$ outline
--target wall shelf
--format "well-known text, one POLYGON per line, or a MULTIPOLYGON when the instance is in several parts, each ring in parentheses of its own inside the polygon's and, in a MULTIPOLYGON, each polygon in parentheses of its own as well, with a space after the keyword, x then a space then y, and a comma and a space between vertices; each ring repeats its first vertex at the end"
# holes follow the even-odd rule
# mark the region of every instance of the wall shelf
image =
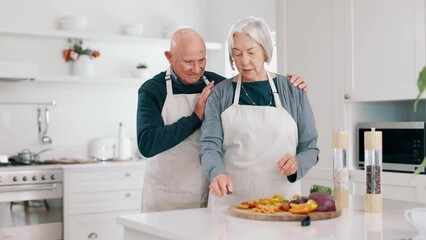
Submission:
POLYGON ((95 84, 122 85, 140 86, 146 79, 126 77, 96 76, 91 77, 77 76, 55 75, 40 75, 34 82, 58 83, 70 83, 95 84))
MULTIPOLYGON (((142 45, 159 46, 163 45, 168 46, 170 42, 170 39, 158 38, 151 38, 147 37, 131 36, 97 33, 90 32, 64 31, 53 30, 49 31, 37 31, 29 29, 25 30, 6 29, 2 28, 4 29, 0 29, 0 35, 5 35, 23 37, 28 37, 35 38, 33 37, 44 38, 51 38, 66 39, 70 38, 93 41, 106 42, 121 44, 127 44, 142 45)), ((206 46, 207 50, 218 50, 222 49, 222 44, 215 42, 206 42, 206 46)))

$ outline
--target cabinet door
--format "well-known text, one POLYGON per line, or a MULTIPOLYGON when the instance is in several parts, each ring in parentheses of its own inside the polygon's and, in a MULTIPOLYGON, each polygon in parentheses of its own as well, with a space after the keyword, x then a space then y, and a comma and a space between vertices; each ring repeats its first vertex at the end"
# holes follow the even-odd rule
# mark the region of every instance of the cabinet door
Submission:
POLYGON ((103 213, 107 212, 116 211, 135 210, 140 212, 141 206, 141 200, 142 188, 135 190, 115 191, 105 192, 83 193, 76 193, 69 195, 67 204, 68 214, 72 215, 76 214, 99 213, 103 213))
MULTIPOLYGON (((417 202, 424 202, 425 190, 424 185, 426 176, 415 176, 416 179, 414 179, 412 174, 406 173, 402 173, 382 172, 381 178, 382 178, 381 186, 382 194, 383 198, 406 201, 417 202)), ((366 179, 365 174, 363 170, 354 170, 350 172, 350 185, 352 189, 352 193, 355 195, 365 195, 366 187, 366 179)))
POLYGON ((417 95, 417 78, 420 71, 425 65, 425 0, 420 0, 345 0, 346 37, 346 87, 346 98, 351 101, 401 100, 406 99, 414 99, 417 95))
POLYGON ((101 213, 116 211, 139 210, 141 205, 141 197, 143 184, 144 170, 142 167, 126 167, 124 168, 107 168, 85 169, 74 171, 66 172, 65 177, 66 188, 65 189, 65 208, 70 215, 78 214, 101 213))
POLYGON ((97 169, 85 170, 70 172, 66 175, 65 181, 69 183, 68 185, 67 192, 72 194, 75 193, 84 193, 99 192, 119 190, 130 189, 142 189, 144 176, 144 168, 136 168, 132 168, 104 169, 101 168, 97 169))

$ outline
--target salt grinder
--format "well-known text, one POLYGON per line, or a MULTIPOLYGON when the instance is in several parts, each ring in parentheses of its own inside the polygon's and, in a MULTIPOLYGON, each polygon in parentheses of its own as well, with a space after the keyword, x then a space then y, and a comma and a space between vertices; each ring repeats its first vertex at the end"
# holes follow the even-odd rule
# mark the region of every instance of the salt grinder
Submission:
POLYGON ((365 167, 366 183, 365 206, 365 211, 369 213, 382 213, 382 199, 381 186, 382 164, 382 131, 375 131, 375 128, 373 128, 369 131, 364 132, 365 154, 365 167))
POLYGON ((336 201, 337 206, 341 208, 348 208, 348 202, 349 190, 348 192, 349 173, 347 160, 348 138, 348 132, 339 129, 338 131, 334 131, 332 140, 333 154, 333 195, 336 201))

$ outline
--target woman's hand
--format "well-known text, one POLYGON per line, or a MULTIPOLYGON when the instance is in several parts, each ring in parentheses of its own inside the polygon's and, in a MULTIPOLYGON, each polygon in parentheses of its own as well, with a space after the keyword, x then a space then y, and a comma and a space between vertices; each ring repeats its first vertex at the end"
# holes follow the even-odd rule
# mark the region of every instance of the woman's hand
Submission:
POLYGON ((214 193, 215 195, 219 197, 223 197, 227 195, 228 193, 232 193, 233 189, 233 184, 232 177, 226 174, 219 174, 212 180, 209 186, 210 191, 214 193))
POLYGON ((290 78, 290 82, 295 86, 307 92, 308 88, 307 89, 307 84, 305 82, 303 78, 293 73, 288 73, 287 76, 288 77, 290 78))
POLYGON ((295 157, 296 156, 294 156, 290 154, 286 154, 278 161, 277 165, 277 169, 284 175, 288 176, 293 174, 297 172, 298 168, 298 163, 295 157))

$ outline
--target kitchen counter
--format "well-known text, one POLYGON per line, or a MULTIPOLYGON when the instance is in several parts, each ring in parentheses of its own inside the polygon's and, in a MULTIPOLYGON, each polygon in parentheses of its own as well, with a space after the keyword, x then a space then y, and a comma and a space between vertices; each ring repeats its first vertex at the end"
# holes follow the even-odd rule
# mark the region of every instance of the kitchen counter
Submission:
POLYGON ((90 162, 90 163, 69 164, 62 164, 62 168, 67 170, 78 169, 90 169, 102 167, 107 168, 113 168, 119 166, 125 166, 129 167, 141 165, 145 165, 147 161, 143 160, 132 160, 130 161, 99 161, 94 163, 90 162))
POLYGON ((300 222, 280 222, 249 220, 234 217, 227 214, 227 207, 194 209, 126 215, 117 218, 117 222, 124 227, 124 240, 151 239, 197 240, 204 239, 218 240, 281 239, 336 239, 340 240, 367 239, 375 240, 386 239, 416 239, 417 231, 404 217, 405 210, 418 207, 426 207, 426 204, 383 199, 383 213, 364 213, 364 198, 360 196, 350 196, 350 209, 343 209, 342 216, 333 219, 314 221, 308 227, 302 227, 300 222))

